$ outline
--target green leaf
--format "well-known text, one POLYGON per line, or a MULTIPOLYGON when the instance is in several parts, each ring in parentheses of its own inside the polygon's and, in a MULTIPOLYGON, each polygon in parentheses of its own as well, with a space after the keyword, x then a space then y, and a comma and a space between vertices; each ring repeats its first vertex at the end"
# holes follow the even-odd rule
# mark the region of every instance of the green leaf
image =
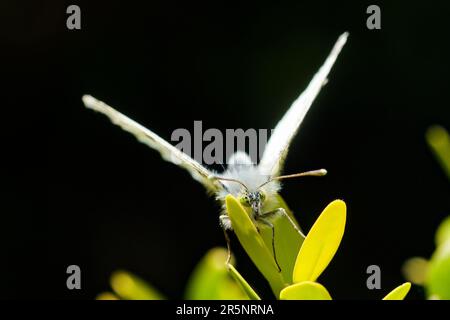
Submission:
POLYGON ((301 247, 297 257, 293 273, 293 279, 294 283, 306 281, 315 281, 327 266, 334 256, 338 248, 344 233, 346 218, 346 206, 344 202, 340 200, 335 200, 326 207, 314 224, 306 237, 301 247))
POLYGON ((248 299, 246 294, 230 276, 225 263, 227 258, 227 250, 222 248, 213 248, 207 252, 205 256, 200 260, 191 275, 186 286, 185 298, 189 300, 241 300, 248 299))
POLYGON ((110 284, 114 292, 121 298, 127 300, 163 300, 164 298, 157 290, 138 277, 129 272, 125 271, 117 271, 112 274, 110 281, 110 284))
POLYGON ((240 274, 234 267, 234 266, 230 264, 228 269, 230 273, 233 278, 241 287, 247 295, 251 300, 261 300, 261 299, 258 295, 248 283, 240 274))
MULTIPOLYGON (((285 283, 291 284, 293 271, 297 255, 304 239, 295 229, 285 216, 279 216, 272 221, 275 229, 275 250, 278 262, 281 269, 281 273, 285 283)), ((281 196, 277 195, 276 201, 273 204, 273 209, 280 208, 284 209, 299 229, 300 228, 293 214, 284 201, 281 196)), ((264 240, 266 245, 273 256, 272 241, 272 232, 271 228, 265 227, 260 227, 260 233, 264 240)))
POLYGON ((434 125, 427 130, 426 135, 426 139, 430 147, 438 161, 439 162, 449 178, 450 178, 450 136, 448 132, 442 127, 437 125, 434 125))
POLYGON ((297 283, 283 289, 280 294, 280 299, 285 300, 332 300, 331 296, 325 287, 318 283, 310 281, 305 281, 303 282, 297 283))
POLYGON ((228 215, 230 219, 235 233, 242 246, 258 269, 268 281, 275 295, 278 296, 280 291, 285 285, 281 275, 278 271, 278 268, 272 255, 248 214, 244 209, 236 198, 228 194, 225 200, 228 215))
POLYGON ((429 266, 427 275, 426 286, 426 290, 428 297, 435 299, 441 299, 446 300, 450 299, 450 240, 448 240, 439 246, 433 254, 429 262, 429 266))
POLYGON ((441 223, 438 228, 436 232, 435 237, 436 246, 438 246, 442 244, 447 241, 450 241, 450 216, 447 216, 441 223))
POLYGON ((428 270, 429 265, 429 261, 421 257, 412 257, 405 262, 402 267, 402 272, 406 280, 412 283, 419 285, 424 285, 426 281, 428 270))
POLYGON ((397 287, 384 297, 383 300, 402 300, 405 298, 409 291, 411 287, 411 283, 409 282, 407 282, 397 287))

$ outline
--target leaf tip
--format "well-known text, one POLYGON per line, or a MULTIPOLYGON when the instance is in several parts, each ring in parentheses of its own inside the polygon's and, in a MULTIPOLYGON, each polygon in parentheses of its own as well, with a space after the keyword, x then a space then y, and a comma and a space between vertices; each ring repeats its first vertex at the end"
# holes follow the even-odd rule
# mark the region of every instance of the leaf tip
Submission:
POLYGON ((405 298, 409 291, 411 287, 411 282, 406 282, 401 285, 397 287, 384 297, 383 300, 402 300, 405 298))

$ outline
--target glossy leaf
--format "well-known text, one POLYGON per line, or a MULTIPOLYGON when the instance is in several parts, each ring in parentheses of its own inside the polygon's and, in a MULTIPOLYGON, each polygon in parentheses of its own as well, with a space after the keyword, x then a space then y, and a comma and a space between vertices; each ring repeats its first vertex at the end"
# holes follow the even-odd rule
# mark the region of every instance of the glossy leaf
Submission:
POLYGON ((332 300, 331 296, 325 287, 318 283, 310 281, 303 282, 297 283, 283 289, 280 294, 280 299, 285 300, 332 300))
POLYGON ((185 298, 189 300, 241 300, 248 299, 247 295, 241 288, 232 278, 229 274, 225 263, 227 258, 227 250, 222 248, 213 248, 207 252, 207 253, 199 262, 192 273, 188 281, 185 294, 185 298))
POLYGON ((335 200, 328 205, 316 221, 309 232, 301 247, 297 257, 293 273, 293 279, 294 283, 306 281, 315 281, 327 266, 335 254, 338 248, 344 233, 346 218, 346 206, 344 202, 340 200, 335 200))
MULTIPOLYGON (((272 221, 275 229, 275 238, 274 240, 276 257, 281 269, 281 273, 285 283, 292 283, 292 275, 297 255, 304 239, 295 229, 286 217, 282 216, 279 216, 272 221)), ((298 228, 300 228, 293 214, 279 194, 273 204, 273 208, 269 208, 268 210, 279 208, 283 208, 291 218, 298 228)), ((272 230, 267 227, 260 227, 261 235, 270 251, 273 255, 272 240, 272 230)))
POLYGON ((258 269, 269 282, 274 293, 277 297, 280 291, 285 285, 274 259, 272 255, 248 214, 241 205, 238 200, 231 195, 228 195, 225 201, 228 215, 230 219, 235 233, 241 244, 251 259, 258 269))
POLYGON ((397 287, 384 297, 383 300, 402 300, 405 298, 409 291, 411 287, 411 283, 409 282, 407 282, 397 287))

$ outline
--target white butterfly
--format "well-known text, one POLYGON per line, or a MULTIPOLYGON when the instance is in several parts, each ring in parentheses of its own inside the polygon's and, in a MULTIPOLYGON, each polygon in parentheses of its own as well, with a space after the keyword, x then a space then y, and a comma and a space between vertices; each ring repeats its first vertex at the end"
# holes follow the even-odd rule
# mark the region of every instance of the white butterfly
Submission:
MULTIPOLYGON (((166 160, 184 168, 189 171, 193 178, 203 184, 207 190, 215 194, 216 198, 223 203, 226 196, 231 194, 240 200, 256 224, 263 224, 274 229, 271 218, 282 213, 301 235, 301 232, 293 221, 279 205, 276 196, 281 187, 279 181, 283 179, 305 176, 321 176, 326 174, 326 170, 322 169, 289 175, 281 176, 283 165, 291 142, 306 114, 323 85, 327 82, 327 77, 332 67, 347 39, 349 33, 344 33, 338 39, 331 52, 320 69, 315 75, 303 93, 296 99, 283 117, 276 126, 268 142, 258 165, 253 164, 249 155, 241 151, 236 152, 230 157, 226 171, 219 174, 208 169, 148 129, 109 106, 89 95, 84 95, 82 99, 86 107, 102 113, 109 117, 112 122, 134 135, 141 142, 160 152, 161 156, 166 160)), ((224 230, 232 229, 231 222, 225 210, 220 216, 220 222, 224 230)), ((225 231, 227 242, 229 250, 229 240, 225 231)))

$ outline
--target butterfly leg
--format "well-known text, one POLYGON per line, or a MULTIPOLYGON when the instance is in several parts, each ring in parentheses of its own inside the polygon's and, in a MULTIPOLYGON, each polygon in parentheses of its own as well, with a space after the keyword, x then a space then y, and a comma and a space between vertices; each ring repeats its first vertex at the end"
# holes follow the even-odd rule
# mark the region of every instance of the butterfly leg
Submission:
POLYGON ((219 218, 221 227, 222 227, 224 234, 227 246, 227 256, 226 265, 228 266, 230 262, 231 258, 231 248, 229 234, 228 236, 227 230, 231 229, 231 222, 228 216, 226 215, 220 215, 219 218))
POLYGON ((261 215, 261 217, 266 218, 270 218, 274 217, 278 215, 282 215, 286 217, 289 222, 292 226, 299 234, 302 238, 305 238, 305 236, 301 230, 300 230, 292 219, 287 213, 285 209, 281 208, 277 208, 277 209, 267 212, 261 215))
POLYGON ((281 269, 277 260, 275 246, 275 228, 273 224, 270 221, 263 217, 258 217, 257 221, 260 223, 261 223, 272 229, 272 246, 274 259, 278 268, 278 271, 281 272, 281 269))

